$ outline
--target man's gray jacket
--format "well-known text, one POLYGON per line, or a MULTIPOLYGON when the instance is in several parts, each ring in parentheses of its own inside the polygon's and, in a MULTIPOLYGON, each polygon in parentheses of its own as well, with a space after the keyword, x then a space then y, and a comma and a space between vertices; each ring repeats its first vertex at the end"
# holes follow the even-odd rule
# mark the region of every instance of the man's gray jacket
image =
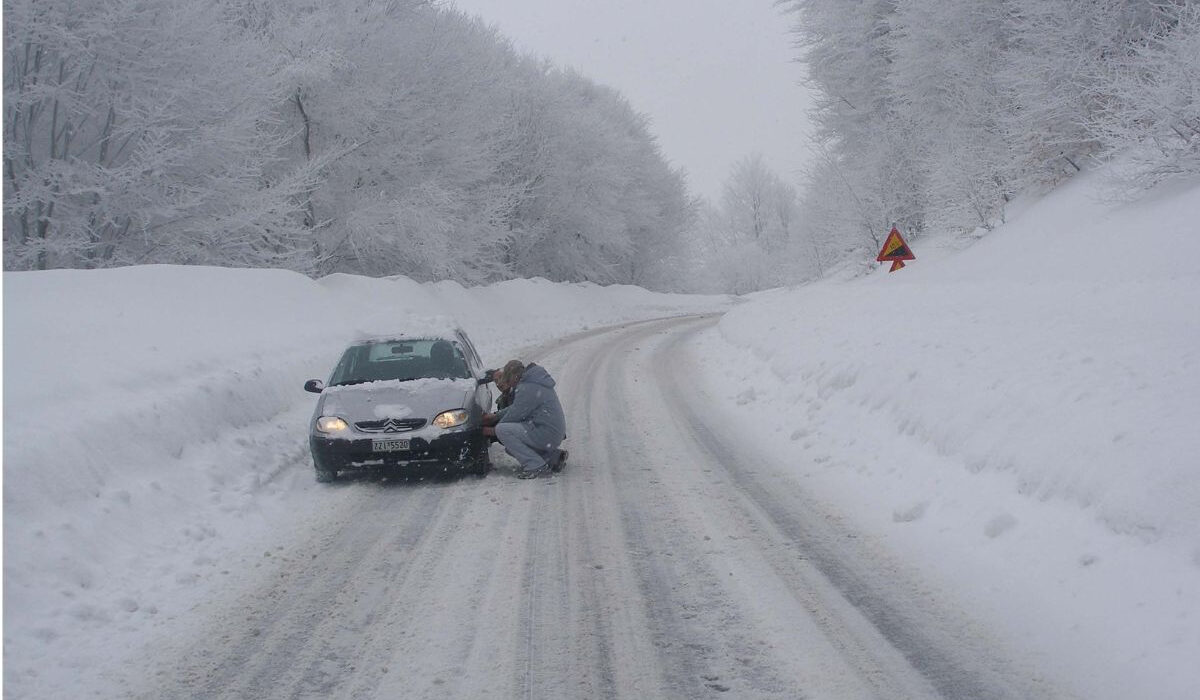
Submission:
POLYGON ((560 401, 555 390, 555 381, 544 368, 535 364, 529 364, 515 390, 512 404, 498 413, 500 423, 516 422, 528 424, 530 443, 539 446, 556 447, 565 439, 566 429, 565 418, 560 401))

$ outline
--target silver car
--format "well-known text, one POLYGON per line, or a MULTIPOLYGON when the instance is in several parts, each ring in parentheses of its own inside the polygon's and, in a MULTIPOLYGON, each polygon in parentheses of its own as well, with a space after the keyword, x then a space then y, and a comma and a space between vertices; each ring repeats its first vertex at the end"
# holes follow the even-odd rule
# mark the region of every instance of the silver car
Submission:
POLYGON ((412 474, 467 473, 485 475, 490 469, 488 454, 489 439, 482 435, 482 415, 492 409, 492 392, 480 360, 471 342, 461 330, 446 333, 408 337, 401 335, 360 340, 346 349, 326 384, 316 379, 306 381, 305 390, 320 394, 310 425, 310 445, 318 482, 333 482, 342 471, 385 467, 412 474))

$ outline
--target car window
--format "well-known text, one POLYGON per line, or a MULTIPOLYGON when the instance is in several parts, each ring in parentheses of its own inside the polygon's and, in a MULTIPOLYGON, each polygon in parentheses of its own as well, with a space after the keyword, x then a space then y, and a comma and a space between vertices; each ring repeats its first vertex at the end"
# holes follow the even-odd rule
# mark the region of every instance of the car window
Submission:
POLYGON ((330 380, 330 386, 353 384, 375 381, 396 380, 404 381, 425 378, 451 379, 460 378, 471 378, 461 349, 453 342, 442 339, 413 339, 409 340, 370 343, 354 346, 346 350, 330 380))

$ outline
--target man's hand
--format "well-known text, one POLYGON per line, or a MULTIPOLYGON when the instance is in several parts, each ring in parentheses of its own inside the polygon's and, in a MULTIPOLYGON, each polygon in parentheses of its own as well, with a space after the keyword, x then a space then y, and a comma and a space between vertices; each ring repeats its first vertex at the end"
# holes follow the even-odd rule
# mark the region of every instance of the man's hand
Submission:
POLYGON ((482 429, 483 436, 488 437, 496 437, 495 430, 495 426, 484 426, 482 429))
POLYGON ((488 427, 494 426, 498 423, 499 419, 496 413, 484 413, 482 417, 482 422, 483 426, 488 427))

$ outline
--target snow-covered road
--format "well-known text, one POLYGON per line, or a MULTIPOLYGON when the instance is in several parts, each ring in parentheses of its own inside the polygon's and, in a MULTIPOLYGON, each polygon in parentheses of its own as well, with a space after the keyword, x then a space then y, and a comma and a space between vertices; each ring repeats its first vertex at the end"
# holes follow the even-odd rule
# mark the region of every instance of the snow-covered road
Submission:
POLYGON ((321 698, 684 698, 1071 697, 1065 689, 1043 685, 1034 669, 1023 668, 963 611, 941 608, 935 589, 790 482, 773 477, 774 464, 704 410, 707 399, 695 380, 689 340, 713 325, 716 317, 684 317, 592 331, 524 355, 547 366, 558 380, 568 417, 571 464, 549 480, 523 481, 512 478, 514 462, 494 447, 495 472, 485 479, 408 483, 366 478, 313 490, 312 510, 297 509, 288 537, 251 576, 233 577, 225 596, 198 604, 173 639, 158 646, 139 685, 127 687, 132 697, 321 698))

